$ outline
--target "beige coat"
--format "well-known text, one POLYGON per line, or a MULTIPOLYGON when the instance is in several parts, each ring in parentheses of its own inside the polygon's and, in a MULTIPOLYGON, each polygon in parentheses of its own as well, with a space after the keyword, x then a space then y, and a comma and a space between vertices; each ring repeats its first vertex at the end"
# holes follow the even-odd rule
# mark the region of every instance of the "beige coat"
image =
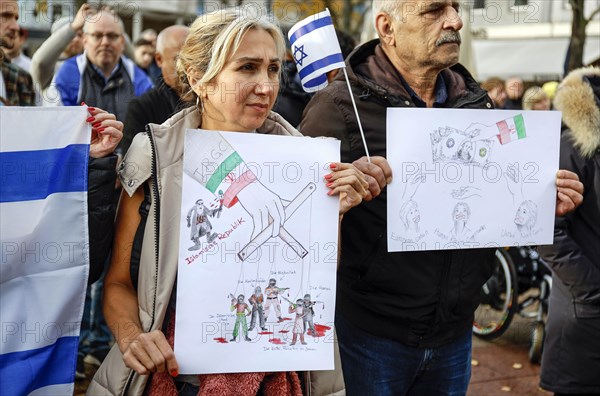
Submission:
MULTIPOLYGON (((151 137, 147 134, 137 134, 118 172, 125 191, 131 196, 146 180, 150 185, 152 202, 146 225, 142 247, 138 283, 145 286, 138 289, 139 318, 144 331, 149 332, 157 329, 161 329, 177 273, 177 260, 179 241, 179 224, 182 186, 183 150, 185 130, 199 128, 201 119, 198 111, 194 108, 189 108, 178 113, 161 125, 150 124, 151 137), (153 152, 158 172, 152 177, 153 152), (157 209, 160 213, 157 231, 155 228, 157 209), (160 201, 156 209, 156 190, 160 201), (154 239, 158 233, 158 245, 154 239)), ((115 344, 94 377, 87 391, 87 395, 142 395, 148 376, 141 376, 125 366, 121 352, 115 344)), ((301 136, 301 134, 279 115, 272 112, 262 126, 258 129, 258 133, 278 135, 301 136)), ((339 373, 334 376, 340 378, 339 373)))

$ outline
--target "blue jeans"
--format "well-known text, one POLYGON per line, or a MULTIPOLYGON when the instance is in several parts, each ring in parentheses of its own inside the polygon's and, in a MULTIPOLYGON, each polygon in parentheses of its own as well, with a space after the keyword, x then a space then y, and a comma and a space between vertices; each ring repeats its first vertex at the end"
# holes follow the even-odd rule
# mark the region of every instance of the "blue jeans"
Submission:
POLYGON ((345 319, 338 313, 335 320, 347 396, 363 396, 372 395, 376 396, 429 395, 465 395, 470 381, 471 368, 472 333, 470 332, 449 344, 434 348, 419 348, 407 346, 399 342, 374 336, 358 328, 345 319))

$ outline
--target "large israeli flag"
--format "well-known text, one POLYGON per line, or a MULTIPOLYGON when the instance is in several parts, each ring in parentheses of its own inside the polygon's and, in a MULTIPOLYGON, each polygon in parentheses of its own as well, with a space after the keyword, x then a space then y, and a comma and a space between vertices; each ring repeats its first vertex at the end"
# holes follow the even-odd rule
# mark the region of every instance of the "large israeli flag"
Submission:
POLYGON ((305 91, 309 92, 313 92, 327 86, 327 82, 326 73, 332 70, 345 67, 344 60, 336 34, 329 10, 324 11, 304 19, 293 26, 290 30, 288 34, 290 41, 292 54, 296 63, 302 85, 305 91))
POLYGON ((84 107, 38 108, 0 107, 0 232, 1 250, 0 275, 0 395, 73 395, 80 321, 82 316, 89 263, 87 205, 87 164, 89 152, 90 127, 85 121, 87 112, 84 107))

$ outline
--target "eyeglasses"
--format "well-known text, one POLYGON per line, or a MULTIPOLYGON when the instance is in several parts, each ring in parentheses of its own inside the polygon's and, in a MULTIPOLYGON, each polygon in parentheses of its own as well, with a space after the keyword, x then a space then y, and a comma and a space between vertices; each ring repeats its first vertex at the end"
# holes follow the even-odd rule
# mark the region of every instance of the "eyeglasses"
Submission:
POLYGON ((101 42, 104 37, 106 37, 109 42, 114 42, 118 40, 122 35, 121 34, 113 33, 105 33, 96 32, 92 33, 86 33, 87 35, 93 39, 93 41, 100 42, 101 42))

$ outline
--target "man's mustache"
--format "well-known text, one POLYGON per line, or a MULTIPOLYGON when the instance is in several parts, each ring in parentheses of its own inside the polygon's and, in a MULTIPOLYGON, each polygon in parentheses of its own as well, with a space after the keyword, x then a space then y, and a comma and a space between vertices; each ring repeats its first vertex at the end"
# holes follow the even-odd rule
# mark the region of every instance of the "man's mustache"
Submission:
POLYGON ((461 37, 459 32, 457 31, 451 31, 445 34, 436 41, 435 45, 438 46, 442 45, 446 43, 456 43, 460 45, 461 43, 461 37))

